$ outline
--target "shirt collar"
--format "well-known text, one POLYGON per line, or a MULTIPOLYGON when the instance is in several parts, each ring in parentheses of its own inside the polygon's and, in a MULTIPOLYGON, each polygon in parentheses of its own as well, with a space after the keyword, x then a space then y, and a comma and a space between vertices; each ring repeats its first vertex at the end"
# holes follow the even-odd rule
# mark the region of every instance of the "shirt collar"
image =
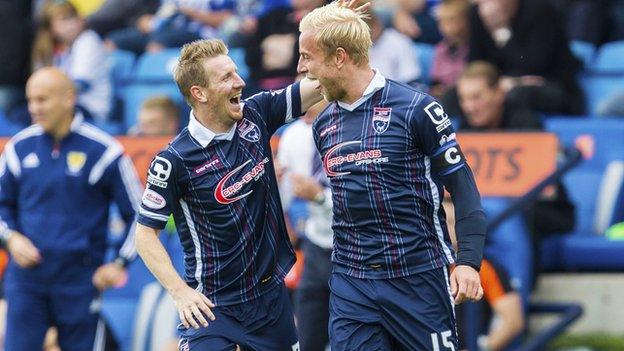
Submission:
POLYGON ((376 92, 384 87, 386 83, 386 78, 376 69, 372 69, 375 73, 374 77, 364 91, 362 97, 360 98, 352 104, 348 104, 343 102, 338 101, 338 105, 342 108, 352 112, 354 110, 363 103, 369 98, 376 92))
POLYGON ((209 145, 212 140, 225 140, 230 141, 233 139, 234 133, 236 129, 236 125, 235 123, 227 133, 223 133, 217 134, 212 131, 204 126, 198 121, 194 115, 193 110, 190 113, 188 128, 189 132, 193 138, 199 142, 201 146, 205 148, 209 145))
POLYGON ((73 132, 77 131, 77 129, 81 126, 84 121, 84 117, 81 111, 76 111, 72 121, 70 125, 70 131, 73 132))

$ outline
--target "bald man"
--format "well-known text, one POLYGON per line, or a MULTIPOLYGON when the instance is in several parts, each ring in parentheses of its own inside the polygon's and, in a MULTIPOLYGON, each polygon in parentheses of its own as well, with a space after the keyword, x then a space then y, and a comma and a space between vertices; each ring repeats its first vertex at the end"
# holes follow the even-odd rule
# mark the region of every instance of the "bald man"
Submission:
POLYGON ((65 351, 81 351, 94 349, 104 342, 101 331, 103 324, 99 320, 98 303, 100 291, 121 282, 125 276, 125 266, 134 256, 133 238, 127 236, 114 262, 104 264, 109 205, 112 201, 117 205, 128 230, 132 226, 141 188, 131 161, 124 155, 122 147, 115 139, 84 121, 82 116, 75 112, 76 94, 71 80, 56 68, 44 68, 35 72, 27 82, 26 91, 29 111, 32 116, 34 124, 15 135, 6 145, 0 159, 0 237, 10 252, 12 259, 7 269, 5 287, 8 304, 5 349, 9 351, 41 350, 46 331, 51 324, 57 327, 60 347, 65 351))

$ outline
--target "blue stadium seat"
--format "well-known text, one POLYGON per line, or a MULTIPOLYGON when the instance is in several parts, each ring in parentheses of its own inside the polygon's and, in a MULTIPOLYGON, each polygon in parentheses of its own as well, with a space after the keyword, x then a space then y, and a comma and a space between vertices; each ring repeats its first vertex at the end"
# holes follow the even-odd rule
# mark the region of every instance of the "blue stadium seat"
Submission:
POLYGON ((585 94, 585 96, 587 111, 590 115, 596 115, 602 103, 606 101, 615 94, 619 92, 624 92, 624 74, 620 75, 612 74, 597 74, 591 73, 582 75, 579 78, 579 83, 585 94))
POLYGON ((144 100, 150 97, 158 95, 165 95, 169 97, 178 104, 183 112, 186 105, 182 96, 179 91, 177 86, 171 81, 169 83, 163 84, 154 84, 144 83, 133 84, 125 88, 122 95, 124 110, 124 119, 126 127, 129 128, 136 124, 136 121, 139 109, 144 100))
POLYGON ((570 235, 591 236, 596 235, 593 225, 594 216, 596 208, 596 200, 602 176, 602 169, 596 168, 583 167, 572 170, 569 174, 564 176, 563 182, 568 190, 571 201, 576 205, 576 217, 577 219, 575 228, 570 235))
POLYGON ((117 89, 127 84, 132 80, 134 67, 136 58, 133 52, 121 50, 115 50, 108 55, 108 63, 110 67, 110 73, 114 87, 117 89))
MULTIPOLYGON (((528 301, 531 288, 532 264, 532 250, 526 227, 522 218, 520 215, 514 215, 507 219, 495 230, 487 234, 487 244, 485 250, 486 257, 493 258, 502 265, 509 274, 511 281, 514 286, 518 290, 525 301, 528 301)), ((482 200, 482 205, 489 221, 511 204, 510 199, 506 198, 484 197, 482 200)))
POLYGON ((229 51, 229 55, 236 65, 238 69, 238 72, 242 79, 246 81, 249 77, 249 68, 245 62, 245 50, 242 48, 231 48, 229 51))
POLYGON ((624 41, 615 41, 613 42, 605 43, 597 51, 595 59, 591 67, 591 72, 608 73, 624 73, 624 41))
POLYGON ((575 57, 582 61, 585 68, 588 68, 592 64, 596 50, 596 46, 592 44, 587 42, 573 40, 568 44, 570 44, 570 48, 575 57))
POLYGON ((622 259, 622 252, 624 252, 624 240, 609 240, 602 236, 588 236, 567 235, 546 238, 543 242, 541 255, 543 268, 550 270, 583 271, 620 271, 624 270, 624 259, 622 259))
POLYGON ((4 137, 5 136, 9 137, 14 135, 22 129, 24 129, 22 127, 9 121, 5 114, 1 111, 0 112, 0 137, 4 137))
POLYGON ((573 271, 580 270, 589 271, 620 270, 624 268, 624 263, 621 253, 624 248, 624 241, 610 241, 596 231, 594 220, 596 218, 598 202, 604 202, 598 198, 605 168, 613 160, 624 159, 624 119, 585 119, 551 118, 544 121, 546 129, 557 134, 561 142, 566 145, 570 145, 578 135, 589 134, 593 136, 595 141, 595 154, 593 159, 586 161, 563 177, 563 181, 567 188, 571 199, 576 204, 577 224, 572 233, 566 235, 549 237, 543 240, 540 254, 542 268, 549 270, 558 270, 573 271))
POLYGON ((180 52, 180 50, 176 48, 166 49, 156 53, 145 53, 138 58, 135 77, 137 82, 144 83, 168 83, 173 84, 173 79, 172 75, 180 52))
POLYGON ((426 84, 429 84, 431 81, 430 77, 430 73, 433 62, 435 48, 432 44, 418 43, 414 43, 415 50, 421 67, 422 73, 419 82, 426 84))
POLYGON ((545 129, 556 134, 563 145, 572 145, 576 137, 584 134, 588 134, 594 137, 596 151, 594 157, 581 165, 581 168, 590 167, 594 167, 602 171, 609 162, 615 159, 621 159, 624 152, 624 119, 618 118, 601 118, 600 120, 583 118, 576 118, 563 117, 559 118, 549 118, 544 121, 545 129))

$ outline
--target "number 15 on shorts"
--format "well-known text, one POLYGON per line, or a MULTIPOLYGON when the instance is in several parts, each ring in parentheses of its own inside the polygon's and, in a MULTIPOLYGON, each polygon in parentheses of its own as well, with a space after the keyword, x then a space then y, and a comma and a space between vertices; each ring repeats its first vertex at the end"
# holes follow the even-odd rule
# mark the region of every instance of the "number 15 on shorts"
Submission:
POLYGON ((441 351, 440 346, 440 340, 441 340, 443 348, 442 350, 448 350, 455 351, 454 343, 449 339, 452 335, 452 331, 448 330, 437 334, 439 333, 431 333, 431 339, 433 347, 433 351, 441 351))

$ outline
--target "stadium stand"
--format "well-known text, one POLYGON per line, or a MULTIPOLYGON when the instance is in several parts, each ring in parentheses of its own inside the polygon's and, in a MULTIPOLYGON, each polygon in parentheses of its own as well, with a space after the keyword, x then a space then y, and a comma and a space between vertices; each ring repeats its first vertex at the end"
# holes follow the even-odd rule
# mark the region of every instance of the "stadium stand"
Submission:
POLYGON ((592 63, 596 52, 596 48, 593 44, 581 41, 570 41, 570 48, 575 57, 579 58, 583 62, 584 68, 588 68, 592 63))
POLYGON ((545 121, 546 129, 557 134, 563 144, 568 145, 578 136, 582 134, 593 135, 595 142, 595 157, 584 163, 564 177, 564 182, 570 190, 570 195, 577 207, 577 224, 573 233, 551 237, 544 240, 540 256, 543 267, 550 270, 577 271, 614 271, 624 269, 624 262, 621 258, 621 254, 624 250, 624 241, 610 240, 604 237, 604 224, 598 228, 594 225, 596 220, 605 216, 603 213, 614 213, 623 204, 611 200, 612 207, 608 207, 607 197, 622 191, 621 181, 622 173, 618 173, 621 179, 609 180, 614 177, 605 171, 611 161, 624 159, 624 121, 620 119, 601 119, 599 123, 594 119, 551 118, 545 121), (601 191, 601 182, 605 184, 610 183, 620 184, 619 191, 617 187, 601 191))
POLYGON ((420 64, 421 70, 422 70, 421 77, 419 80, 420 83, 427 84, 431 83, 430 77, 430 73, 433 62, 434 50, 434 45, 423 43, 418 43, 414 43, 416 53, 418 56, 417 58, 420 64))

